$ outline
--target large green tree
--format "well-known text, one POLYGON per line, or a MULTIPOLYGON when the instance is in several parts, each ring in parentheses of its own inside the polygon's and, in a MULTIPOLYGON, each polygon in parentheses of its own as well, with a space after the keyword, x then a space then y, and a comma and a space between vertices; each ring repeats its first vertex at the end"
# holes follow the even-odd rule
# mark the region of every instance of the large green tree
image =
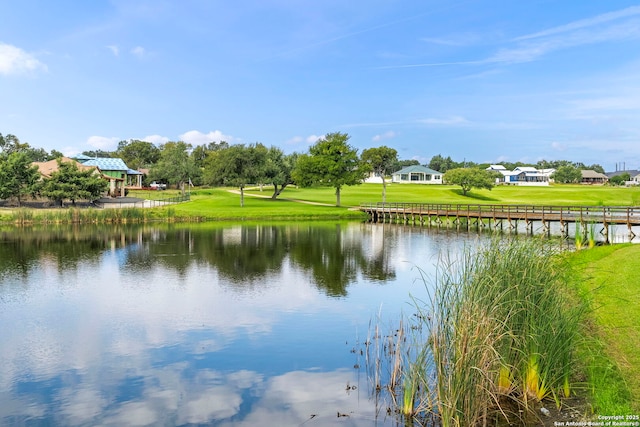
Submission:
POLYGON ((309 149, 309 153, 299 156, 296 166, 292 174, 295 182, 300 186, 325 185, 335 188, 336 200, 336 205, 340 206, 341 187, 345 186, 361 184, 369 171, 368 167, 364 166, 359 158, 357 150, 348 144, 349 135, 344 133, 336 132, 327 134, 309 149))
POLYGON ((609 179, 609 184, 612 185, 622 185, 627 181, 631 181, 631 177, 629 173, 628 172, 624 172, 624 173, 616 175, 615 175, 609 179))
POLYGON ((116 153, 129 167, 136 170, 142 168, 147 168, 155 164, 160 159, 160 149, 150 142, 132 139, 127 141, 120 141, 116 153))
POLYGON ((566 165, 559 166, 556 170, 551 176, 555 182, 560 183, 577 183, 581 181, 582 177, 581 170, 574 166, 570 164, 564 164, 566 165))
POLYGON ((79 169, 75 163, 58 161, 58 170, 52 173, 50 177, 44 180, 40 194, 54 201, 56 205, 62 205, 63 200, 70 200, 72 204, 79 200, 93 200, 99 198, 108 188, 108 184, 107 180, 103 179, 95 169, 79 169))
POLYGON ((382 179, 383 190, 382 193, 382 202, 386 202, 386 175, 390 172, 393 165, 398 162, 398 155, 397 150, 384 146, 374 148, 364 149, 361 155, 362 161, 370 166, 374 173, 382 179))
POLYGON ((0 153, 0 199, 4 199, 15 198, 20 206, 23 198, 29 195, 34 196, 38 193, 40 175, 37 167, 31 165, 31 160, 26 152, 15 151, 8 154, 0 153))
POLYGON ((265 183, 273 185, 274 191, 272 195, 272 199, 276 199, 288 185, 293 184, 293 179, 291 174, 298 158, 298 154, 294 153, 286 156, 281 149, 272 146, 268 149, 264 169, 264 173, 265 183))
POLYGON ((192 150, 191 155, 196 165, 201 168, 204 168, 206 161, 207 157, 212 153, 222 149, 228 148, 229 144, 225 141, 217 142, 211 142, 207 144, 198 145, 192 150))
POLYGON ((196 165, 193 158, 190 155, 191 145, 179 140, 178 142, 167 142, 161 148, 160 157, 157 163, 150 169, 150 178, 153 180, 174 184, 181 189, 183 196, 185 192, 185 184, 190 183, 190 180, 200 176, 201 170, 196 165))
POLYGON ((415 159, 405 159, 403 160, 399 160, 393 164, 390 170, 392 173, 402 169, 408 166, 416 165, 420 165, 419 161, 415 159))
POLYGON ((244 188, 249 184, 257 184, 266 181, 265 168, 268 149, 263 145, 258 143, 247 146, 243 144, 232 145, 227 148, 221 149, 210 154, 206 161, 204 172, 204 183, 211 185, 220 185, 240 188, 240 206, 244 207, 244 188))
POLYGON ((473 188, 492 190, 495 184, 495 173, 486 170, 475 168, 455 168, 449 170, 443 175, 443 179, 446 184, 456 185, 460 185, 464 196, 473 188))
POLYGON ((440 154, 439 154, 432 157, 428 165, 430 169, 444 173, 451 169, 457 168, 461 165, 452 160, 453 159, 449 156, 445 158, 440 154))
POLYGON ((0 132, 0 153, 9 154, 21 152, 21 153, 25 153, 30 162, 41 162, 51 160, 56 158, 55 153, 59 153, 55 150, 52 150, 52 154, 47 153, 47 151, 42 148, 32 148, 29 143, 21 142, 17 136, 10 134, 3 136, 0 132))
POLYGON ((110 158, 117 157, 117 156, 115 152, 111 152, 98 149, 94 150, 91 150, 83 151, 82 154, 89 157, 96 158, 110 158))
POLYGON ((24 151, 30 148, 29 144, 20 142, 19 138, 12 134, 7 134, 3 136, 0 132, 0 152, 7 154, 24 151))
POLYGON ((604 168, 599 164, 586 165, 581 162, 574 162, 567 160, 557 160, 549 161, 545 160, 541 160, 536 163, 535 167, 539 169, 555 169, 557 170, 564 166, 567 166, 576 168, 579 170, 593 170, 600 173, 605 173, 604 168))

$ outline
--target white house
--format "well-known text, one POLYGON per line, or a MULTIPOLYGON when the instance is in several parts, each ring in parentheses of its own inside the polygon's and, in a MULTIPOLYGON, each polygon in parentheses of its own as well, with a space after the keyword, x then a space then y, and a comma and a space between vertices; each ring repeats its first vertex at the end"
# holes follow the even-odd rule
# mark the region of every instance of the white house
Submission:
POLYGON ((509 171, 502 165, 491 165, 485 170, 491 171, 498 172, 502 175, 496 177, 496 184, 501 184, 505 182, 505 177, 506 175, 509 171))
POLYGON ((364 179, 365 184, 366 183, 371 183, 382 184, 385 178, 376 172, 371 172, 368 177, 364 179))
POLYGON ((501 178, 497 178, 496 182, 508 185, 531 186, 548 186, 551 174, 549 170, 541 171, 533 167, 529 167, 525 166, 517 167, 512 171, 507 170, 503 165, 491 165, 486 169, 489 170, 498 172, 503 175, 501 178))
POLYGON ((405 183, 428 184, 442 184, 442 173, 421 165, 411 165, 400 170, 392 174, 392 183, 405 183))
POLYGON ((544 169, 541 169, 540 171, 541 173, 549 178, 549 182, 554 182, 554 181, 551 177, 556 171, 556 169, 554 168, 548 168, 544 169))

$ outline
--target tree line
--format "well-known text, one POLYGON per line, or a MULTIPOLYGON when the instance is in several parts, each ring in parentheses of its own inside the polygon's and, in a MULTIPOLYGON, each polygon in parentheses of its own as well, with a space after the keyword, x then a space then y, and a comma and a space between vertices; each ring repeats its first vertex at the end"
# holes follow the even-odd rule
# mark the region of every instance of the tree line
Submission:
POLYGON ((70 200, 73 205, 79 200, 93 200, 99 197, 107 190, 108 184, 94 169, 79 169, 75 163, 60 163, 58 170, 53 172, 47 177, 43 177, 40 173, 38 167, 32 164, 32 158, 28 150, 10 150, 0 152, 0 199, 15 199, 19 207, 25 198, 29 197, 33 198, 44 197, 50 200, 56 205, 61 206, 64 200, 70 200))
MULTIPOLYGON (((272 198, 277 198, 288 185, 308 186, 323 185, 335 188, 336 205, 340 205, 341 190, 344 186, 360 184, 371 172, 384 178, 403 167, 421 164, 416 160, 399 160, 397 150, 384 146, 365 149, 360 154, 349 142, 350 136, 345 133, 336 132, 327 134, 310 147, 307 153, 286 154, 276 146, 268 147, 261 143, 232 145, 223 141, 194 146, 182 141, 171 141, 158 146, 150 142, 132 139, 120 141, 115 151, 84 151, 84 156, 121 158, 130 168, 148 170, 144 182, 159 181, 184 190, 186 185, 230 186, 240 190, 240 204, 244 205, 244 189, 251 184, 265 185, 273 188, 272 198)), ((27 196, 44 196, 56 201, 90 199, 105 191, 105 185, 97 185, 86 172, 64 165, 56 175, 43 181, 30 162, 62 158, 62 153, 56 150, 47 153, 44 149, 32 147, 10 134, 4 136, 0 135, 0 199, 15 198, 19 204, 27 196)), ((457 162, 438 153, 429 160, 428 167, 443 174, 445 182, 461 186, 464 194, 472 188, 491 188, 495 182, 495 175, 485 171, 489 164, 466 161, 457 162)), ((534 166, 539 169, 554 168, 556 182, 579 182, 581 168, 605 172, 600 165, 585 165, 578 162, 541 160, 534 164, 502 162, 508 170, 520 166, 534 166)), ((386 183, 383 178, 382 201, 386 199, 386 183)))
MULTIPOLYGON (((396 150, 385 147, 364 150, 361 158, 355 148, 348 143, 349 135, 337 132, 325 135, 305 154, 286 154, 278 147, 267 147, 260 143, 230 145, 226 142, 212 143, 195 147, 182 141, 168 142, 158 147, 149 142, 137 140, 121 141, 114 152, 97 151, 84 151, 84 156, 119 157, 132 169, 148 169, 147 180, 154 180, 174 185, 184 191, 186 185, 226 186, 240 188, 240 204, 244 206, 244 188, 250 184, 256 184, 273 186, 272 198, 277 198, 288 185, 295 184, 303 186, 328 185, 336 189, 336 204, 340 206, 340 193, 343 186, 360 184, 372 170, 380 171, 384 176, 396 164, 403 164, 398 160, 396 150)), ((0 199, 15 199, 19 206, 26 197, 46 197, 61 205, 63 200, 93 200, 106 191, 108 183, 92 170, 84 170, 73 163, 61 162, 62 153, 55 151, 48 153, 41 149, 34 149, 27 143, 21 143, 15 135, 0 136, 0 199), (49 177, 42 177, 32 162, 58 159, 60 168, 49 177)))

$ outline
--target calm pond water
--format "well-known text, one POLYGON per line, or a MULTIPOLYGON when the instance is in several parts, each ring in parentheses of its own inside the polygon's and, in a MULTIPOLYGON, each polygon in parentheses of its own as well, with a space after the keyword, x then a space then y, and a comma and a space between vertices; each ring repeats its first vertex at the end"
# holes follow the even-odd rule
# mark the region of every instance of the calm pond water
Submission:
POLYGON ((0 230, 0 425, 122 426, 177 425, 254 426, 389 426, 397 424, 371 397, 363 358, 357 350, 367 338, 372 320, 393 326, 403 314, 413 313, 411 298, 427 295, 417 267, 432 275, 439 254, 458 251, 463 245, 475 244, 478 236, 426 228, 354 223, 309 223, 288 225, 229 225, 211 224, 0 230))

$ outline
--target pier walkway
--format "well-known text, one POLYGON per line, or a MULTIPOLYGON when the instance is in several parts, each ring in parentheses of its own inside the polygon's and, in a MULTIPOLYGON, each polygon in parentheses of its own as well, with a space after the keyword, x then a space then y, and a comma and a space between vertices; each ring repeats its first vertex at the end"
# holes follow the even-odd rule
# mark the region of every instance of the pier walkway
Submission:
POLYGON ((360 210, 368 214, 370 223, 394 223, 428 225, 443 225, 447 224, 459 227, 487 227, 491 229, 499 229, 518 230, 518 222, 524 222, 526 230, 533 235, 534 223, 540 223, 544 233, 550 234, 552 222, 559 224, 562 235, 567 237, 569 233, 569 225, 572 224, 583 229, 585 235, 589 225, 598 224, 602 226, 601 233, 608 242, 609 225, 626 225, 630 238, 636 237, 631 227, 640 225, 640 206, 546 206, 470 204, 466 205, 415 203, 361 203, 360 210))

